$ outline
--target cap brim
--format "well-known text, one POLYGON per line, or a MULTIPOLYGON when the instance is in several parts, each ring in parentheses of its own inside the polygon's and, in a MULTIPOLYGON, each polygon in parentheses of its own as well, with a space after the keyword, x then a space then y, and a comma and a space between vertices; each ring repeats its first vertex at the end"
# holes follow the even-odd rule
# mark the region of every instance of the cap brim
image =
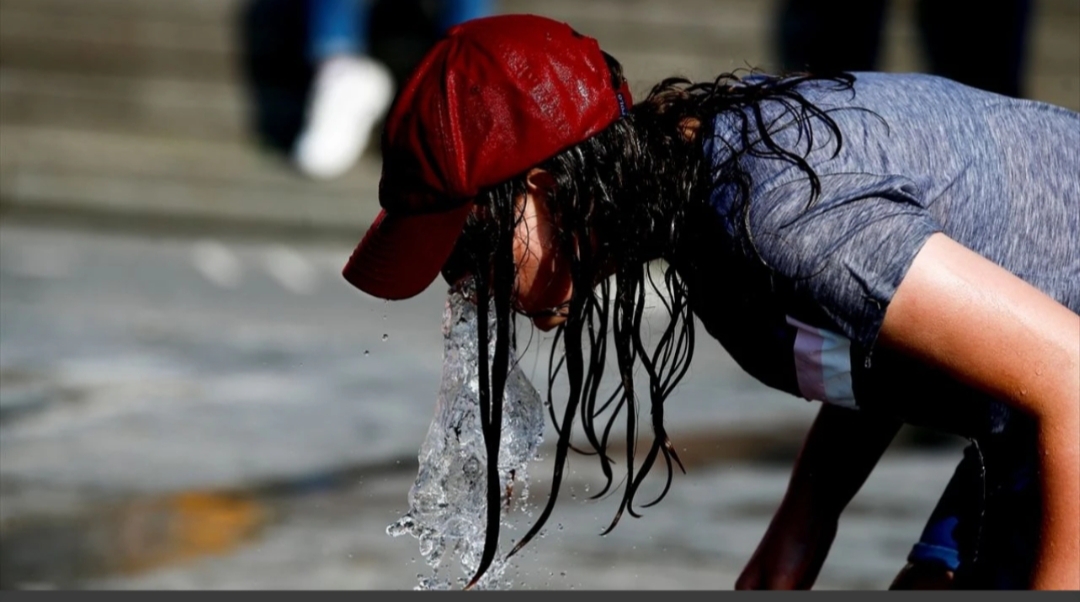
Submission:
POLYGON ((473 205, 470 201, 450 211, 429 214, 395 215, 382 210, 354 251, 343 271, 344 278, 359 289, 376 297, 392 300, 407 299, 424 291, 438 276, 442 267, 450 256, 473 205))

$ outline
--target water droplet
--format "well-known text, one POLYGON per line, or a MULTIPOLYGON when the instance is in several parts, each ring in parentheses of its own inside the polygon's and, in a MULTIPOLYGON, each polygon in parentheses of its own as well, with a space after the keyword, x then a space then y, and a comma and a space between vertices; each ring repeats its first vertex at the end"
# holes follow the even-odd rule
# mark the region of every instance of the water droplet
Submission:
POLYGON ((385 332, 382 336, 382 341, 387 341, 389 337, 387 333, 386 335, 385 332))
POLYGON ((560 576, 564 577, 566 576, 566 572, 564 571, 560 571, 560 576))
POLYGON ((364 350, 363 355, 366 357, 370 355, 370 351, 368 350, 364 350))

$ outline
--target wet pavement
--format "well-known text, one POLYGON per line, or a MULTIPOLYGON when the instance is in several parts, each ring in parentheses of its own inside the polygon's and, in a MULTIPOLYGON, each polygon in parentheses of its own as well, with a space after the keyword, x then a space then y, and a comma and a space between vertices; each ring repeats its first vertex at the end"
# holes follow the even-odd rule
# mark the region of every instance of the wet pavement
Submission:
MULTIPOLYGON (((0 227, 0 588, 411 589, 428 570, 413 539, 388 537, 384 528, 405 511, 417 453, 430 421, 440 378, 444 287, 437 284, 415 299, 387 304, 351 289, 339 276, 350 242, 69 230, 6 221, 0 227)), ((509 573, 516 588, 729 589, 760 538, 785 486, 790 463, 818 406, 766 389, 741 372, 719 347, 702 337, 691 372, 669 403, 670 430, 690 473, 677 476, 670 495, 641 519, 624 518, 613 534, 597 537, 617 508, 617 498, 585 501, 602 481, 590 458, 571 456, 570 479, 545 535, 524 550, 509 573)), ((884 588, 896 573, 960 455, 958 442, 947 440, 929 448, 910 444, 926 434, 906 430, 846 513, 818 586, 828 588, 884 588)), ((545 497, 551 450, 531 470, 534 505, 545 497)), ((547 337, 535 332, 526 364, 539 373, 547 337)))

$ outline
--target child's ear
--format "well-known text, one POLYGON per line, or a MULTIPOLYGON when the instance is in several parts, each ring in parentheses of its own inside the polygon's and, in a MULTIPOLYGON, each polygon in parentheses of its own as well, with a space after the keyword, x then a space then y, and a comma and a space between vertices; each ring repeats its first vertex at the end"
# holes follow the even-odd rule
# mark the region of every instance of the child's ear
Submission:
POLYGON ((540 168, 533 168, 528 173, 526 177, 526 184, 529 192, 535 196, 541 196, 544 198, 549 198, 556 185, 554 178, 549 172, 540 168))

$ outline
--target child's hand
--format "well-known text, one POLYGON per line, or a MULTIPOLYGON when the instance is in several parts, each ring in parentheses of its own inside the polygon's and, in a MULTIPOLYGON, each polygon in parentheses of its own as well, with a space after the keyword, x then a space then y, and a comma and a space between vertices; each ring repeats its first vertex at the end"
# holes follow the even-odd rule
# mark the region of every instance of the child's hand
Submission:
POLYGON ((736 584, 736 589, 809 589, 815 581, 835 537, 840 514, 861 486, 902 424, 897 420, 873 416, 841 407, 824 404, 808 434, 794 468, 787 492, 764 537, 736 584))
POLYGON ((778 589, 783 590, 811 588, 817 577, 835 537, 839 516, 813 516, 806 505, 786 500, 774 517, 765 535, 735 584, 735 589, 778 589))

